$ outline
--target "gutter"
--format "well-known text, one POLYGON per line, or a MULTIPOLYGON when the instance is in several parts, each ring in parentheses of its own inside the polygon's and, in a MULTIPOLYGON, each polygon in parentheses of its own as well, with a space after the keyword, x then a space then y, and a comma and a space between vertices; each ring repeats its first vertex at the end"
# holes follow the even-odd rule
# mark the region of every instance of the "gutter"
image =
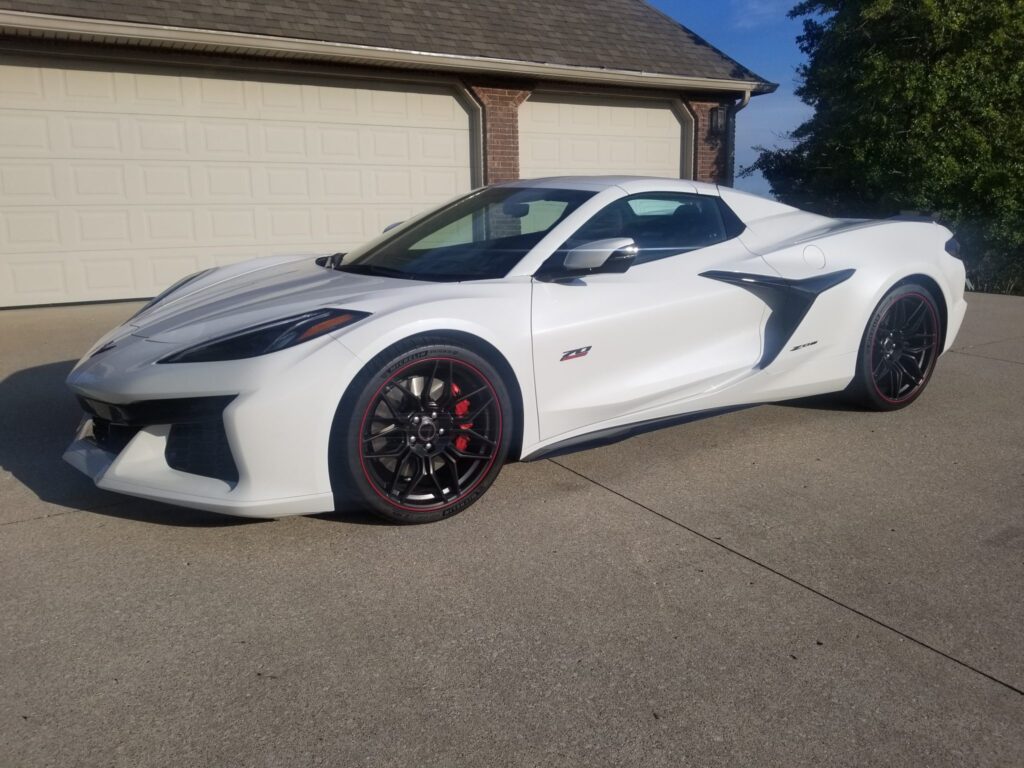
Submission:
POLYGON ((735 182, 736 146, 736 126, 737 114, 749 105, 752 95, 752 91, 747 91, 743 93, 740 102, 734 105, 729 109, 728 116, 728 123, 726 128, 727 136, 727 159, 728 186, 733 186, 735 182))
POLYGON ((745 104, 753 93, 770 93, 778 86, 758 80, 739 80, 691 77, 648 72, 610 69, 416 51, 245 33, 146 24, 4 10, 0 10, 0 33, 12 33, 30 36, 165 47, 169 44, 226 52, 312 59, 381 66, 396 66, 466 73, 481 73, 599 84, 613 84, 677 90, 742 93, 745 104))

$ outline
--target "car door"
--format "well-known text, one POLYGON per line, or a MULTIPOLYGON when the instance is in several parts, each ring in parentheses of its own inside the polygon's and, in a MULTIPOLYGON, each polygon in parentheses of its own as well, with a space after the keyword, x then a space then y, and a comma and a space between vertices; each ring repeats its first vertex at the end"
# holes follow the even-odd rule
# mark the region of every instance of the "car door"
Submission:
POLYGON ((536 391, 541 439, 545 440, 624 416, 634 415, 636 420, 699 409, 688 401, 754 369, 761 353, 766 305, 747 291, 700 275, 704 273, 753 258, 736 237, 743 228, 718 197, 685 193, 643 193, 621 198, 594 215, 549 260, 534 279, 532 313, 536 391), (571 279, 554 279, 566 254, 575 246, 610 238, 630 238, 640 247, 633 266, 623 273, 597 273, 571 279))

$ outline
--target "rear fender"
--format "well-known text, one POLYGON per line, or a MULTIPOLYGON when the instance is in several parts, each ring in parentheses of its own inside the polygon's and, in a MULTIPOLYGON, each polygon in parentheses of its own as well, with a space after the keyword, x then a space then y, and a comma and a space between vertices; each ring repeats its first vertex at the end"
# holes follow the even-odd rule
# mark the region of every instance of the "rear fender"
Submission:
MULTIPOLYGON (((763 258, 784 277, 791 279, 805 279, 846 269, 854 269, 855 273, 843 290, 832 291, 822 297, 793 337, 796 344, 804 333, 832 338, 837 352, 846 353, 858 350, 864 331, 875 309, 886 294, 899 284, 917 279, 935 292, 945 316, 952 319, 963 312, 964 268, 962 262, 946 254, 945 244, 952 235, 947 229, 933 223, 898 221, 866 222, 840 229, 826 237, 785 247, 766 253, 763 258)), ((946 334, 945 349, 951 344, 959 324, 946 334)))

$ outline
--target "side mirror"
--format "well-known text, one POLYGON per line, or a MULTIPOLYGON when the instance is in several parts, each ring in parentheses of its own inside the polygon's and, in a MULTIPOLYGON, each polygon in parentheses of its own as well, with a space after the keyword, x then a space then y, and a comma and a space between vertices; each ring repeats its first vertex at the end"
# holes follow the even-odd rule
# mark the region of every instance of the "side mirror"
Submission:
POLYGON ((382 230, 382 233, 386 233, 394 229, 404 223, 403 221, 400 221, 389 224, 382 230))
POLYGON ((528 203, 516 202, 509 200, 504 203, 502 207, 502 213, 507 217, 520 219, 528 215, 530 211, 530 206, 528 203))
POLYGON ((632 265, 640 249, 632 238, 612 238, 586 243, 569 251, 564 260, 564 271, 571 273, 625 273, 632 265))

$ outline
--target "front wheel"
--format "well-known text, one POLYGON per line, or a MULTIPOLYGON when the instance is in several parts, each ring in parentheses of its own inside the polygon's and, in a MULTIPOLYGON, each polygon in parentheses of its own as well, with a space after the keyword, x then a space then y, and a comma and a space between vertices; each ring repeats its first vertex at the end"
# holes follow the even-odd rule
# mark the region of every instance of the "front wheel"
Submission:
POLYGON ((500 375, 488 361, 468 348, 424 340, 403 343, 377 356, 355 380, 336 415, 330 461, 336 496, 347 505, 358 504, 393 522, 418 523, 435 521, 461 512, 480 498, 497 476, 509 450, 513 415, 509 393, 500 375))
POLYGON ((852 393, 861 404, 874 410, 888 411, 904 408, 920 396, 930 380, 940 351, 941 329, 939 314, 934 297, 926 288, 915 284, 908 284, 896 288, 884 297, 876 309, 865 331, 859 356, 857 374, 851 386, 852 393))

